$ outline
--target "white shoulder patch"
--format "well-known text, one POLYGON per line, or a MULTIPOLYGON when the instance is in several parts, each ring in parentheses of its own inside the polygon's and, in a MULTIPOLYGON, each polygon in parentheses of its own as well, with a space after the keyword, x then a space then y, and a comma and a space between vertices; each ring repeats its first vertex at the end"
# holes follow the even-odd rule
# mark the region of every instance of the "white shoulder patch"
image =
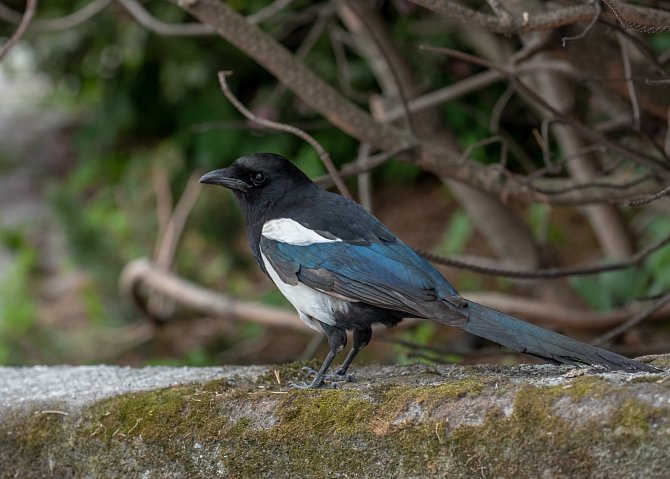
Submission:
POLYGON ((263 225, 262 234, 265 238, 288 244, 299 246, 305 246, 317 243, 325 243, 341 241, 341 239, 331 239, 327 238, 291 219, 285 218, 279 218, 268 221, 263 225))

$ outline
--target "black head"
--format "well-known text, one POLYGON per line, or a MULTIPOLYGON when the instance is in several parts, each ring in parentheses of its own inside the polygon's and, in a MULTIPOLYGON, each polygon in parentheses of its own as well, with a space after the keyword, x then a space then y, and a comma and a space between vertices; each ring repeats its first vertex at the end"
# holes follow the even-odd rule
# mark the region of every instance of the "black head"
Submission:
POLYGON ((314 184, 305 174, 282 156, 270 153, 257 153, 238 158, 230 167, 215 170, 204 175, 199 179, 200 183, 220 185, 231 190, 240 204, 247 214, 259 209, 268 207, 282 199, 290 192, 296 193, 299 188, 314 184))

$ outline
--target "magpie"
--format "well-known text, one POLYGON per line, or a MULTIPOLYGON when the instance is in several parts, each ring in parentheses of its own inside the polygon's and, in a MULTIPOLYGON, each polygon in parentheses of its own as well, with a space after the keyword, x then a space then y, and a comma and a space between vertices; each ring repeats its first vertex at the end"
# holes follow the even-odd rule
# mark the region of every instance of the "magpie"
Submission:
POLYGON ((329 352, 308 388, 322 387, 326 377, 345 379, 350 365, 357 354, 371 340, 373 324, 380 323, 390 327, 408 317, 423 318, 454 326, 512 349, 554 363, 599 365, 612 370, 654 372, 655 368, 542 328, 461 297, 451 284, 426 260, 401 240, 372 215, 355 202, 323 189, 310 180, 301 170, 281 156, 270 153, 257 153, 238 158, 230 167, 211 171, 200 178, 200 183, 219 185, 231 190, 246 219, 249 245, 259 265, 298 312, 300 319, 313 329, 324 333, 329 343, 329 352), (347 341, 347 331, 351 331, 353 344, 341 367, 332 374, 325 375, 336 355, 344 349, 347 341))

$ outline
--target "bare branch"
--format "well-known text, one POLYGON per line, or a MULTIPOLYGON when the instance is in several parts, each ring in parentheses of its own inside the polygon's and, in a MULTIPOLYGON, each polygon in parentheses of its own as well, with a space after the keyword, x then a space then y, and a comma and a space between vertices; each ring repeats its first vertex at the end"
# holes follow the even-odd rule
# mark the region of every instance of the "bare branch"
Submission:
POLYGON ((634 150, 628 147, 614 142, 567 114, 558 110, 520 80, 517 74, 509 69, 478 57, 452 49, 420 45, 421 50, 451 55, 457 58, 497 70, 514 83, 517 89, 559 120, 573 127, 581 136, 594 142, 598 142, 617 152, 630 158, 642 165, 660 173, 667 174, 670 170, 670 166, 656 158, 634 150))
POLYGON ((270 4, 262 9, 254 13, 247 16, 247 21, 253 24, 257 24, 267 20, 289 6, 289 5, 296 0, 275 0, 270 4))
POLYGON ((565 47, 568 42, 575 41, 586 37, 593 28, 597 22, 599 18, 602 11, 602 8, 599 0, 592 0, 592 4, 594 5, 596 11, 592 19, 582 32, 581 31, 578 35, 572 36, 561 37, 562 46, 565 47))
POLYGON ((620 47, 624 69, 624 73, 626 80, 632 112, 633 126, 635 130, 640 130, 640 110, 634 83, 631 78, 632 74, 630 55, 628 50, 628 46, 626 40, 622 34, 618 32, 617 37, 620 47))
MULTIPOLYGON (((225 3, 214 0, 181 0, 180 5, 202 21, 212 25, 221 36, 235 45, 273 74, 307 104, 321 114, 342 131, 383 151, 403 150, 415 146, 415 141, 404 132, 390 125, 374 121, 371 116, 349 101, 318 77, 301 62, 297 61, 286 49, 270 36, 252 25, 225 3)), ((529 185, 520 177, 473 162, 454 168, 455 159, 438 146, 425 141, 418 150, 418 163, 425 170, 442 177, 449 177, 468 184, 475 188, 494 194, 504 193, 526 201, 530 199, 557 204, 583 204, 614 201, 631 196, 656 192, 663 181, 653 179, 624 190, 608 191, 601 188, 572 191, 550 196, 533 190, 536 186, 548 190, 576 185, 574 180, 562 178, 542 178, 529 185)), ((619 179, 613 176, 600 179, 606 183, 616 184, 619 179)))
POLYGON ((597 345, 602 345, 609 342, 621 334, 631 329, 650 317, 655 313, 670 304, 670 292, 666 292, 664 295, 630 319, 593 341, 592 344, 597 345))
POLYGON ((483 274, 520 279, 528 279, 537 278, 554 279, 568 276, 589 275, 626 269, 638 265, 647 257, 670 243, 670 235, 655 242, 639 251, 625 260, 607 264, 562 268, 550 268, 533 271, 513 270, 484 266, 462 261, 457 259, 443 257, 429 252, 417 250, 417 252, 433 263, 472 271, 483 274))
POLYGON ((128 263, 124 268, 119 278, 119 288, 121 296, 134 302, 137 307, 150 317, 146 308, 145 299, 142 289, 148 289, 168 297, 184 306, 203 313, 232 320, 239 320, 252 322, 266 326, 288 328, 298 331, 309 332, 309 328, 292 312, 277 308, 273 308, 254 303, 237 300, 226 295, 203 288, 160 267, 143 258, 128 263))
POLYGON ((500 129, 500 119, 505 108, 515 93, 514 88, 509 84, 503 93, 496 102, 493 109, 492 108, 491 117, 489 123, 489 131, 495 134, 499 133, 500 129))
MULTIPOLYGON (((294 313, 282 309, 269 307, 255 303, 237 300, 229 296, 204 288, 161 268, 142 258, 128 263, 120 276, 119 287, 122 297, 132 299, 140 309, 145 310, 143 289, 149 289, 171 298, 179 304, 202 313, 231 320, 246 321, 270 327, 288 328, 293 330, 307 333, 311 331, 294 313)), ((640 308, 632 306, 606 312, 595 312, 572 308, 549 306, 545 302, 501 293, 479 292, 469 292, 462 294, 469 299, 504 312, 522 317, 534 323, 591 331, 603 330, 623 323, 640 312, 640 308)), ((670 315, 670 307, 666 304, 653 313, 652 318, 662 318, 670 315)), ((407 320, 402 323, 407 327, 417 322, 412 320, 407 320)))
MULTIPOLYGON (((472 92, 490 85, 504 78, 498 72, 490 70, 480 73, 478 73, 456 83, 413 99, 408 102, 407 108, 410 113, 418 113, 468 94, 472 92)), ((388 122, 396 120, 402 117, 405 112, 404 106, 400 105, 384 111, 378 119, 384 122, 388 122)))
POLYGON ((668 14, 668 12, 641 7, 635 7, 628 5, 621 5, 619 9, 615 6, 615 2, 611 0, 602 0, 614 14, 620 24, 627 28, 650 34, 655 33, 670 32, 670 17, 661 14, 668 14), (665 25, 654 25, 642 24, 635 18, 641 18, 641 21, 645 22, 649 21, 654 22, 662 15, 665 25))
POLYGON ((159 251, 161 242, 170 221, 172 215, 173 205, 173 198, 168 176, 165 167, 160 163, 156 163, 152 169, 152 173, 151 177, 154 194, 156 198, 156 204, 155 208, 158 224, 158 230, 155 241, 153 258, 156 260, 156 252, 159 251))
POLYGON ((135 0, 116 0, 125 7, 132 16, 142 25, 149 30, 157 34, 165 36, 206 36, 215 34, 213 29, 208 25, 199 23, 173 24, 164 22, 154 17, 139 3, 135 0))
POLYGON ((503 18, 510 16, 510 12, 506 8, 501 0, 486 0, 492 10, 498 17, 503 18))
POLYGON ((658 192, 651 195, 645 195, 627 200, 625 203, 626 206, 635 207, 644 205, 668 195, 670 195, 670 185, 669 185, 658 192))
POLYGON ((548 30, 592 19, 596 11, 594 5, 580 5, 566 7, 546 13, 531 15, 525 11, 523 15, 498 16, 486 14, 470 9, 450 0, 409 0, 414 3, 437 13, 443 14, 452 20, 472 26, 477 26, 493 32, 506 34, 525 33, 535 31, 548 30))
MULTIPOLYGON (((303 62, 311 50, 319 39, 330 22, 332 17, 332 12, 321 10, 316 21, 313 24, 299 47, 295 50, 295 58, 303 62)), ((286 86, 282 83, 278 83, 274 90, 270 95, 268 101, 269 105, 277 104, 279 100, 286 90, 286 86)), ((284 0, 276 0, 278 2, 284 0)), ((248 16, 246 20, 250 20, 248 16)))
MULTIPOLYGON (((397 98, 400 100, 400 104, 405 122, 412 137, 416 136, 416 128, 414 124, 413 117, 408 106, 407 93, 405 90, 405 84, 400 77, 400 73, 397 65, 393 58, 393 54, 389 52, 389 48, 390 38, 381 39, 377 29, 380 27, 372 22, 370 12, 363 7, 360 1, 345 1, 345 6, 342 10, 345 20, 350 19, 348 22, 350 30, 356 29, 359 37, 371 45, 364 49, 368 51, 368 58, 379 58, 385 66, 384 70, 390 75, 397 98), (353 12, 358 21, 352 21, 348 12, 353 12), (359 24, 364 28, 359 28, 359 24)), ((378 73, 376 78, 381 78, 378 73)))
MULTIPOLYGON (((538 13, 525 12, 521 15, 500 16, 485 14, 463 6, 451 0, 409 0, 414 3, 437 13, 443 14, 452 20, 472 26, 477 26, 493 32, 507 34, 516 34, 547 30, 586 21, 592 21, 597 12, 595 3, 568 6, 554 10, 538 13)), ((612 11, 617 19, 623 26, 647 33, 656 33, 670 31, 670 12, 636 5, 622 4, 615 8, 612 0, 603 0, 612 11)))
POLYGON ((501 146, 500 160, 498 164, 501 168, 505 168, 507 163, 507 144, 504 138, 499 135, 495 135, 472 143, 466 147, 458 160, 457 164, 462 164, 467 161, 474 150, 487 146, 494 143, 499 143, 501 146))
MULTIPOLYGON (((34 19, 31 23, 29 29, 32 31, 42 31, 44 32, 64 30, 72 28, 86 21, 96 15, 111 3, 114 0, 93 0, 82 8, 68 15, 56 18, 40 19, 34 19)), ((11 23, 20 23, 22 17, 21 14, 0 3, 0 18, 11 23)))
MULTIPOLYGON (((369 171, 363 171, 357 175, 358 193, 358 202, 368 211, 372 211, 372 179, 369 171)), ((356 162, 363 167, 367 167, 370 156, 370 145, 366 143, 361 143, 359 146, 357 158, 356 162)))
MULTIPOLYGON (((407 155, 408 156, 412 155, 414 148, 411 147, 382 153, 369 157, 362 162, 358 159, 344 165, 340 172, 340 176, 344 178, 348 178, 359 175, 361 173, 368 172, 397 156, 407 155)), ((331 175, 327 174, 315 179, 314 182, 325 188, 328 188, 334 185, 331 175)))
POLYGON ((344 197, 351 198, 348 189, 342 180, 328 153, 316 139, 304 131, 293 126, 261 118, 257 116, 243 105, 233 94, 227 84, 226 78, 231 72, 220 71, 218 75, 219 81, 223 92, 227 99, 247 118, 257 124, 270 129, 287 132, 299 137, 311 145, 317 152, 324 165, 332 177, 335 184, 338 188, 344 197))
POLYGON ((184 190, 166 226, 164 234, 155 253, 156 262, 159 267, 166 269, 170 269, 176 251, 177 245, 182 234, 187 219, 202 189, 197 180, 203 173, 197 170, 192 173, 187 182, 184 190))
POLYGON ((7 54, 25 33, 36 11, 38 0, 27 0, 26 8, 21 21, 18 27, 12 36, 4 44, 0 49, 0 61, 2 61, 7 54))

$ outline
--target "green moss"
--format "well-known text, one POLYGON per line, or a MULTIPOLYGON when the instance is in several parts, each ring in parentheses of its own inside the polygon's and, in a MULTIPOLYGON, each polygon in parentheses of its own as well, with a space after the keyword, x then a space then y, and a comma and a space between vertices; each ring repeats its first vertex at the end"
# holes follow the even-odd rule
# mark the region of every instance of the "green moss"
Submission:
MULTIPOLYGON (((666 452, 670 439, 659 436, 658 431, 667 430, 668 410, 652 407, 630 392, 640 388, 665 395, 670 385, 618 383, 596 376, 582 376, 569 380, 559 377, 555 385, 539 386, 527 381, 521 390, 514 376, 468 369, 452 379, 439 383, 422 384, 429 380, 421 371, 398 382, 363 384, 338 390, 288 390, 278 387, 274 375, 264 378, 271 383, 239 379, 129 394, 102 401, 84 411, 82 421, 64 416, 30 416, 21 439, 27 463, 46 460, 45 444, 70 442, 69 448, 84 456, 90 476, 103 476, 109 468, 120 467, 124 475, 141 475, 142 471, 160 469, 181 477, 294 477, 355 476, 386 477, 391 470, 396 477, 609 477, 601 471, 604 457, 617 458, 610 472, 626 467, 633 472, 640 464, 669 467, 666 452), (133 455, 141 454, 141 460, 124 462, 133 455)), ((301 373, 302 364, 294 364, 279 374, 301 373)))
POLYGON ((361 424, 367 421, 372 412, 373 406, 371 402, 361 398, 359 391, 345 390, 326 390, 322 391, 294 391, 285 396, 277 409, 281 425, 278 429, 289 436, 298 432, 314 434, 347 435, 352 434, 359 430, 361 424))
POLYGON ((650 428, 662 414, 658 408, 654 408, 645 403, 631 398, 622 403, 616 412, 611 423, 615 426, 615 434, 620 436, 624 434, 633 438, 642 438, 649 432, 650 428))
POLYGON ((665 354, 657 357, 651 361, 651 365, 655 366, 655 367, 667 370, 670 369, 670 354, 665 354))
POLYGON ((437 468, 436 455, 441 445, 435 422, 429 419, 433 410, 449 400, 480 392, 486 387, 486 381, 471 378, 438 385, 418 387, 395 385, 380 385, 364 391, 350 390, 291 391, 283 397, 275 410, 279 420, 276 426, 246 437, 247 447, 239 447, 236 454, 228 456, 227 466, 236 477, 255 477, 267 464, 268 451, 273 451, 273 456, 285 459, 280 468, 274 463, 274 470, 281 470, 299 477, 320 477, 327 471, 344 474, 368 470, 371 460, 379 462, 381 457, 389 457, 402 458, 402 475, 423 475, 437 468), (416 407, 419 412, 420 417, 411 416, 416 407))
POLYGON ((575 400, 587 398, 593 398, 598 399, 605 395, 612 386, 603 379, 597 376, 580 376, 571 380, 569 384, 546 388, 545 393, 553 393, 554 396, 561 395, 566 395, 575 400))
MULTIPOLYGON (((172 460, 185 461, 190 444, 213 442, 228 444, 220 457, 234 477, 254 477, 254 471, 278 467, 274 462, 278 456, 286 471, 317 476, 325 469, 345 472, 351 467, 364 470, 372 454, 380 455, 389 448, 397 450, 398 457, 404 457, 404 469, 409 475, 422 473, 440 446, 440 439, 430 418, 433 411, 448 401, 479 393, 485 389, 488 378, 474 377, 421 387, 401 385, 378 385, 363 391, 356 389, 326 390, 288 390, 273 394, 265 389, 276 383, 274 371, 252 385, 239 385, 232 390, 225 381, 196 386, 184 386, 125 395, 104 401, 91 408, 88 413, 89 434, 111 445, 132 437, 140 438, 146 446, 157 445, 172 460), (236 417, 235 410, 243 403, 256 404, 270 399, 275 418, 270 427, 258 427, 250 417, 236 417), (270 450, 275 460, 268 462, 270 450)), ((281 378, 292 377, 300 381, 302 363, 294 363, 279 370, 281 378)))
POLYGON ((148 444, 161 444, 164 451, 176 458, 182 458, 188 455, 183 445, 195 441, 216 441, 230 430, 238 433, 247 426, 246 420, 232 421, 222 411, 222 397, 235 398, 241 391, 231 390, 228 381, 218 380, 201 385, 181 386, 151 391, 129 394, 102 401, 89 409, 86 414, 87 419, 85 430, 80 432, 91 437, 96 437, 109 445, 117 441, 123 441, 127 437, 138 437, 148 444), (165 441, 170 437, 179 439, 173 441, 165 441))
POLYGON ((54 438, 60 437, 63 432, 63 427, 66 416, 57 412, 49 411, 47 412, 36 412, 26 419, 25 426, 25 433, 22 437, 24 446, 28 449, 39 448, 43 447, 44 443, 54 438))
POLYGON ((479 472, 487 477, 602 477, 595 468, 598 463, 594 446, 617 452, 616 456, 621 463, 634 462, 638 444, 650 430, 650 423, 663 411, 631 398, 617 405, 604 424, 597 418, 582 417, 579 421, 563 418, 555 410, 558 401, 570 398, 571 404, 563 404, 562 408, 578 409, 582 400, 597 401, 621 388, 607 383, 600 378, 584 376, 574 379, 570 384, 546 387, 526 387, 519 391, 516 397, 512 414, 505 418, 500 411, 491 411, 483 425, 476 427, 461 426, 455 430, 449 440, 454 447, 455 455, 464 469, 469 469, 472 474, 479 472))

